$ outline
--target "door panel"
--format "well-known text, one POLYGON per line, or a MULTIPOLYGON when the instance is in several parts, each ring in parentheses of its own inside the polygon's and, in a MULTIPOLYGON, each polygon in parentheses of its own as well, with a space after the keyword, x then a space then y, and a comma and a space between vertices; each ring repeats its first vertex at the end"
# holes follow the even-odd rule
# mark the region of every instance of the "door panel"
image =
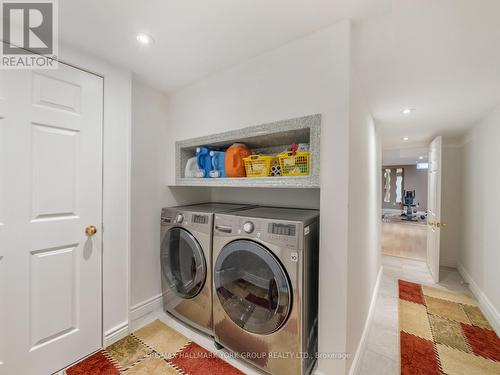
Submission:
POLYGON ((72 82, 63 80, 65 78, 71 80, 70 74, 50 75, 50 72, 43 74, 35 72, 33 85, 34 89, 34 104, 41 106, 44 106, 77 114, 80 114, 81 104, 81 86, 72 82))
POLYGON ((70 130, 41 125, 33 124, 32 129, 32 188, 33 216, 34 220, 46 218, 56 219, 71 216, 78 216, 77 211, 78 196, 77 183, 78 170, 79 166, 77 161, 78 153, 78 132, 70 130))
MULTIPOLYGON (((5 287, 7 283, 4 257, 5 253, 5 237, 4 233, 5 211, 5 192, 4 188, 6 176, 4 172, 5 170, 3 166, 4 162, 3 157, 0 157, 0 374, 4 374, 6 355, 6 341, 8 340, 3 339, 6 335, 5 327, 7 326, 4 306, 6 306, 5 287)), ((2 147, 4 142, 4 120, 6 116, 7 108, 4 95, 5 86, 1 74, 0 76, 0 147, 2 147)), ((0 156, 4 156, 2 154, 0 148, 0 156)))
MULTIPOLYGON (((3 163, 6 161, 2 158, 0 158, 0 230, 1 232, 6 213, 5 212, 5 207, 4 203, 5 199, 4 189, 3 187, 6 182, 6 176, 4 172, 3 163)), ((6 101, 4 97, 3 91, 5 87, 3 83, 1 75, 0 76, 0 146, 2 146, 4 141, 4 120, 6 116, 6 101)), ((0 246, 0 256, 3 256, 2 249, 0 246)))
POLYGON ((0 83, 7 111, 0 123, 0 161, 5 160, 0 166, 3 212, 3 226, 0 230, 0 254, 5 272, 3 276, 8 287, 3 290, 5 298, 1 307, 9 324, 3 327, 8 343, 3 360, 6 373, 29 375, 51 374, 99 349, 102 343, 101 268, 102 218, 102 134, 103 82, 101 78, 60 63, 58 69, 50 72, 18 71, 0 71, 0 83), (85 227, 90 225, 97 227, 99 232, 91 238, 86 236, 85 227))
POLYGON ((442 137, 437 137, 430 145, 429 159, 428 180, 428 227, 427 250, 427 262, 431 273, 435 282, 439 282, 440 247, 441 213, 441 195, 442 141, 442 137))
MULTIPOLYGON (((0 374, 4 374, 4 362, 6 357, 5 348, 7 340, 3 339, 6 337, 5 326, 6 328, 6 322, 4 314, 4 309, 0 309, 0 374)), ((5 306, 7 302, 5 298, 4 290, 6 284, 5 275, 4 258, 2 254, 2 250, 0 248, 0 306, 5 306)), ((0 222, 0 231, 2 230, 1 225, 2 225, 0 222)), ((1 233, 0 236, 1 239, 1 233)))
POLYGON ((31 299, 30 303, 31 309, 31 351, 78 328, 77 313, 79 300, 77 296, 78 292, 78 266, 76 254, 77 244, 65 247, 35 251, 31 253, 31 299))

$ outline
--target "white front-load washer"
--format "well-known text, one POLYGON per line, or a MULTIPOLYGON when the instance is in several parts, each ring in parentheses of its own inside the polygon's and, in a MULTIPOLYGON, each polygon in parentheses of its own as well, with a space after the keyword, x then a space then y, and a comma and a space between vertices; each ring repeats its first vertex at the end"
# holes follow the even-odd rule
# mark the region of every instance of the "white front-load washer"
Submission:
POLYGON ((319 222, 319 211, 264 207, 258 207, 231 213, 215 215, 213 252, 214 266, 213 276, 214 280, 213 304, 214 336, 216 343, 228 349, 257 367, 273 375, 309 375, 315 366, 317 354, 319 222))
POLYGON ((214 213, 229 212, 250 207, 246 205, 215 203, 201 204, 168 208, 163 208, 161 215, 161 279, 164 310, 183 322, 209 335, 213 335, 212 304, 212 251, 213 217, 214 213))

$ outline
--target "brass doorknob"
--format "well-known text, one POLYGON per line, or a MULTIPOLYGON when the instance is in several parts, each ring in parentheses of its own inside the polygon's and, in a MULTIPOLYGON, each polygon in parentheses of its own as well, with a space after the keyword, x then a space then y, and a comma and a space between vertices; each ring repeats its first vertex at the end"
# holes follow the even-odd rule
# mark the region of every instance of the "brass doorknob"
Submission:
POLYGON ((92 236, 96 234, 97 232, 97 228, 94 226, 88 226, 85 228, 85 232, 87 236, 92 236))

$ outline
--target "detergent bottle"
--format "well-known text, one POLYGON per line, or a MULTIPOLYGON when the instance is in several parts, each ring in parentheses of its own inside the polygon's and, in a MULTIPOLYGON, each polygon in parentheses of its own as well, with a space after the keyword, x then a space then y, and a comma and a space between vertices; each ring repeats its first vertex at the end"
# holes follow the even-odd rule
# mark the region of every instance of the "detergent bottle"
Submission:
POLYGON ((212 169, 212 158, 210 155, 210 149, 206 147, 198 147, 196 150, 196 155, 197 163, 199 168, 203 173, 203 178, 209 178, 210 176, 210 172, 212 169))
POLYGON ((244 163, 243 158, 250 156, 252 153, 250 149, 246 145, 239 143, 235 143, 226 150, 225 165, 225 170, 227 177, 246 177, 246 172, 244 163))
POLYGON ((195 157, 191 157, 193 158, 188 159, 185 169, 184 177, 189 178, 202 178, 204 175, 204 171, 199 168, 197 162, 197 158, 195 157))
POLYGON ((225 158, 226 154, 225 152, 217 151, 210 151, 210 155, 212 159, 212 170, 210 173, 210 177, 215 178, 223 178, 227 177, 225 170, 225 158))

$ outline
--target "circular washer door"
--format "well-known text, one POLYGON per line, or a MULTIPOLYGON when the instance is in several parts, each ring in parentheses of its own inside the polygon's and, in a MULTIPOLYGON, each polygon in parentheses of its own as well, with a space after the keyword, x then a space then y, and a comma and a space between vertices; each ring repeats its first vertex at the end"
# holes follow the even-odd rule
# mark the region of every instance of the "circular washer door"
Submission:
POLYGON ((180 298, 187 299, 193 298, 199 294, 204 285, 207 273, 207 269, 204 254, 197 240, 186 230, 181 228, 171 228, 166 233, 162 243, 161 250, 162 274, 170 287, 180 298))
POLYGON ((225 246, 220 253, 215 264, 214 275, 214 283, 217 295, 222 306, 226 313, 233 322, 245 330, 257 334, 270 334, 279 329, 285 322, 291 309, 292 302, 291 287, 287 276, 281 264, 269 250, 256 242, 245 240, 237 240, 225 246))

